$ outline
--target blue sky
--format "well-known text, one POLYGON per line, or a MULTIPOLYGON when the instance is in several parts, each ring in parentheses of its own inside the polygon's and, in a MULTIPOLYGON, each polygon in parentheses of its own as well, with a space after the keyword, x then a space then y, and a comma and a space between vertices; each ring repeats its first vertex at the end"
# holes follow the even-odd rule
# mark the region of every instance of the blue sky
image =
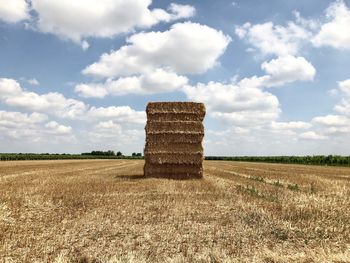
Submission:
POLYGON ((125 153, 142 152, 144 144, 145 107, 148 101, 196 101, 205 103, 207 110, 205 122, 206 133, 204 145, 206 155, 265 155, 350 154, 350 34, 350 1, 291 1, 287 0, 263 1, 200 1, 102 0, 51 1, 47 0, 0 0, 0 152, 65 152, 76 153, 94 150, 119 150, 125 153))

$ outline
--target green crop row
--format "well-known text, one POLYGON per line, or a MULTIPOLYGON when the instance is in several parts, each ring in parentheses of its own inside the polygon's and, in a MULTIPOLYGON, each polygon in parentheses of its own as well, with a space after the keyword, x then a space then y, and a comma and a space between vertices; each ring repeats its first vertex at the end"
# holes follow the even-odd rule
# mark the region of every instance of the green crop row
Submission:
POLYGON ((217 156, 209 156, 205 157, 205 160, 216 160, 233 161, 256 162, 276 163, 293 164, 317 165, 341 166, 350 166, 350 156, 327 155, 316 155, 314 156, 237 156, 233 157, 217 156))

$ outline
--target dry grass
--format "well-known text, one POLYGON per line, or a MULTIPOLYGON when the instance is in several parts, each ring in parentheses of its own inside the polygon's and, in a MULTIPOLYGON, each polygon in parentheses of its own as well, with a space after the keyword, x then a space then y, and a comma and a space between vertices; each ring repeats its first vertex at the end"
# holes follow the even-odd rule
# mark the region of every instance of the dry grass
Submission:
POLYGON ((119 160, 89 160, 85 161, 44 161, 0 162, 0 262, 110 262, 329 262, 350 262, 350 168, 345 168, 208 161, 204 163, 204 179, 183 181, 149 178, 142 178, 143 161, 119 160))

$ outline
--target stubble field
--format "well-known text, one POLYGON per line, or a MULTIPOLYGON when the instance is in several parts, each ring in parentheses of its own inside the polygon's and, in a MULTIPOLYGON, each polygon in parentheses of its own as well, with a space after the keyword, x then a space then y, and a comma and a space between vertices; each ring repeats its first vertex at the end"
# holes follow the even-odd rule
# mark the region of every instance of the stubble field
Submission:
POLYGON ((350 262, 350 168, 212 161, 204 162, 204 179, 182 181, 148 178, 142 178, 143 160, 66 160, 62 161, 26 161, 0 162, 0 262, 173 262, 350 262))

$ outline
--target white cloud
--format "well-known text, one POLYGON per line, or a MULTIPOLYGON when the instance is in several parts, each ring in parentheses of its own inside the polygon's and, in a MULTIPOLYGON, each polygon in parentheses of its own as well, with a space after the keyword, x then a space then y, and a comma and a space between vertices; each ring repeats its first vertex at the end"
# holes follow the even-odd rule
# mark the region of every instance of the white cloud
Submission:
POLYGON ((268 75, 263 75, 265 76, 259 76, 261 77, 256 76, 248 77, 244 78, 238 82, 238 86, 248 88, 259 88, 264 87, 266 82, 272 77, 268 75))
POLYGON ((152 0, 90 0, 62 0, 58 1, 44 0, 31 0, 33 9, 38 13, 37 27, 40 31, 57 35, 65 39, 69 39, 81 44, 84 49, 88 47, 82 39, 90 37, 113 37, 119 34, 133 31, 136 28, 148 28, 162 21, 167 22, 183 18, 187 18, 193 16, 195 12, 194 7, 187 5, 173 4, 169 6, 169 12, 162 9, 149 9, 152 0))
POLYGON ((175 20, 177 19, 193 17, 194 16, 196 11, 194 7, 189 5, 182 5, 174 3, 171 3, 168 9, 173 15, 172 16, 171 20, 175 20))
POLYGON ((4 78, 0 78, 0 99, 3 99, 9 97, 7 96, 11 96, 19 94, 22 92, 22 89, 19 83, 16 81, 12 79, 4 78))
POLYGON ((34 124, 41 123, 47 120, 48 119, 47 115, 35 112, 30 114, 18 112, 0 111, 0 127, 13 128, 25 127, 29 127, 34 124))
POLYGON ((267 55, 271 54, 280 56, 291 55, 298 55, 303 44, 310 43, 317 47, 329 46, 336 49, 345 50, 350 49, 350 10, 344 0, 335 0, 325 11, 325 16, 318 19, 306 19, 302 17, 298 11, 294 11, 295 21, 288 22, 286 26, 275 25, 271 22, 267 22, 262 24, 257 24, 245 23, 244 25, 235 27, 235 32, 238 37, 245 40, 263 55, 267 55))
POLYGON ((245 39, 246 41, 257 49, 264 55, 274 54, 279 56, 294 55, 298 54, 301 46, 302 42, 306 40, 310 37, 310 33, 306 29, 299 25, 293 22, 288 22, 286 27, 279 25, 275 25, 271 22, 266 22, 268 23, 252 25, 249 23, 247 23, 242 26, 236 26, 235 31, 236 35, 241 39, 245 39))
POLYGON ((350 132, 350 126, 346 127, 331 127, 327 128, 324 132, 325 134, 334 136, 337 135, 345 135, 343 134, 348 135, 350 132))
POLYGON ((113 128, 107 128, 95 127, 90 131, 84 134, 84 139, 87 143, 87 151, 90 151, 94 149, 120 151, 124 154, 130 154, 130 156, 132 152, 143 152, 144 140, 145 135, 143 129, 128 129, 121 127, 117 126, 113 128))
POLYGON ((23 91, 22 93, 17 95, 6 98, 4 102, 8 105, 34 111, 45 112, 64 118, 75 118, 83 114, 87 107, 83 102, 73 99, 69 99, 65 98, 62 94, 55 92, 51 92, 46 94, 40 95, 36 93, 23 91))
POLYGON ((309 19, 305 19, 305 18, 301 16, 300 12, 294 9, 293 14, 295 17, 296 23, 301 26, 307 30, 310 30, 310 34, 312 34, 311 30, 312 31, 313 31, 317 30, 320 26, 319 21, 317 20, 309 19))
POLYGON ((61 94, 57 93, 49 93, 41 95, 33 92, 26 91, 20 86, 18 82, 12 79, 0 79, 0 102, 12 107, 21 108, 30 111, 34 110, 38 112, 28 113, 0 111, 0 142, 3 151, 7 151, 24 152, 29 150, 44 152, 77 152, 90 151, 94 149, 113 149, 127 151, 142 151, 142 146, 144 142, 144 127, 146 120, 145 110, 137 111, 128 106, 94 107, 90 107, 82 102, 77 100, 66 98, 61 94), (53 119, 49 119, 48 115, 58 118, 67 118, 64 125, 53 119), (80 129, 73 129, 73 125, 77 125, 80 129), (47 114, 39 113, 44 112, 47 114))
POLYGON ((30 15, 29 14, 29 7, 26 1, 24 0, 0 0, 0 20, 2 20, 9 23, 15 23, 24 20, 29 19, 30 15))
POLYGON ((253 126, 265 124, 277 119, 280 113, 279 104, 277 97, 269 93, 257 88, 249 88, 231 84, 225 84, 214 82, 210 82, 206 85, 200 83, 195 86, 186 86, 183 90, 189 99, 195 101, 205 103, 208 112, 212 117, 221 119, 229 123, 241 126, 253 126))
POLYGON ((159 93, 166 92, 170 92, 180 88, 186 84, 187 84, 188 80, 186 77, 177 75, 177 74, 160 69, 157 69, 149 74, 142 74, 138 76, 125 77, 117 79, 118 80, 109 79, 104 83, 100 83, 80 84, 75 87, 75 91, 82 97, 89 97, 102 98, 109 94, 116 96, 119 96, 129 94, 135 94, 139 95, 159 93))
POLYGON ((239 86, 249 88, 277 87, 285 85, 285 84, 297 81, 312 81, 316 73, 316 70, 311 63, 307 61, 304 57, 296 57, 287 55, 289 56, 281 56, 275 59, 262 63, 261 68, 268 74, 258 77, 259 76, 254 76, 240 80, 238 83, 239 86))
POLYGON ((81 46, 84 51, 88 49, 90 46, 88 42, 84 40, 84 41, 81 42, 81 46))
POLYGON ((350 116, 350 100, 348 99, 342 99, 340 103, 337 104, 334 108, 336 112, 349 116, 350 116))
POLYGON ((86 98, 104 98, 108 93, 107 89, 100 84, 79 84, 74 88, 75 92, 79 94, 79 96, 86 98))
POLYGON ((325 126, 343 126, 348 125, 350 124, 350 120, 346 117, 341 115, 328 115, 324 116, 319 116, 312 119, 312 121, 313 123, 325 126))
POLYGON ((271 128, 277 130, 286 130, 303 129, 307 129, 311 127, 312 125, 309 123, 300 121, 292 122, 277 122, 273 121, 271 124, 271 128))
POLYGON ((348 80, 340 81, 338 84, 340 91, 342 91, 346 96, 350 97, 350 79, 346 79, 348 80))
MULTIPOLYGON (((130 125, 128 124, 137 125, 144 124, 146 117, 145 111, 137 111, 128 106, 90 107, 81 101, 64 97, 61 93, 49 93, 41 95, 33 92, 24 91, 15 80, 9 79, 0 79, 0 100, 9 106, 21 108, 31 111, 44 112, 44 113, 53 115, 59 118, 77 119, 77 120, 90 122, 102 120, 110 120, 123 125, 130 125)), ((47 127, 54 128, 55 123, 50 122, 47 127)), ((60 126, 56 126, 58 130, 62 131, 64 128, 60 126)))
POLYGON ((181 74, 202 73, 216 65, 218 58, 222 55, 230 41, 230 38, 221 32, 207 26, 194 23, 187 22, 174 24, 169 31, 157 32, 140 33, 133 35, 127 39, 128 45, 123 46, 119 49, 108 54, 103 54, 98 62, 96 62, 84 69, 83 73, 96 76, 105 77, 129 76, 135 74, 142 74, 151 72, 158 68, 164 68, 181 74))
POLYGON ((296 57, 288 55, 289 56, 279 57, 268 62, 264 62, 260 67, 271 76, 263 83, 269 87, 281 86, 287 83, 290 83, 296 81, 309 81, 313 80, 316 73, 316 71, 312 64, 303 57, 296 57))
POLYGON ((48 120, 48 116, 47 115, 35 112, 30 114, 26 113, 5 111, 0 111, 0 142, 5 136, 5 141, 7 137, 17 140, 11 143, 15 143, 19 142, 24 143, 30 142, 31 143, 37 143, 41 141, 46 141, 52 142, 56 140, 55 137, 57 135, 67 135, 71 133, 71 127, 69 126, 60 125, 54 121, 47 122, 44 126, 44 122, 48 120))
POLYGON ((316 47, 329 46, 338 49, 350 49, 350 10, 346 5, 344 1, 339 0, 334 2, 326 9, 325 13, 327 21, 322 25, 318 33, 312 38, 312 42, 316 47))
MULTIPOLYGON (((187 77, 176 74, 179 73, 189 74, 194 73, 202 73, 213 67, 217 64, 217 60, 224 51, 231 40, 221 32, 209 27, 202 25, 188 22, 175 24, 168 31, 162 32, 156 32, 140 33, 133 35, 127 40, 128 44, 109 54, 103 54, 99 61, 87 67, 83 72, 85 74, 108 78, 104 83, 86 83, 80 84, 75 87, 75 91, 82 97, 91 97, 102 98, 109 94, 116 96, 131 94, 136 94, 140 95, 170 92, 179 89, 188 83, 187 77)), ((172 9, 179 7, 175 5, 171 5, 172 9)))
POLYGON ((18 82, 12 79, 0 78, 0 100, 4 102, 7 105, 24 109, 52 114, 64 118, 75 118, 82 115, 87 109, 87 105, 80 101, 74 99, 70 99, 66 98, 61 94, 56 92, 52 92, 45 94, 40 95, 34 92, 25 91, 21 87, 18 82))
POLYGON ((338 82, 338 89, 343 96, 344 94, 344 96, 340 102, 334 108, 338 113, 350 116, 350 79, 349 79, 342 81, 338 82))
POLYGON ((70 134, 72 130, 72 127, 68 126, 61 125, 59 124, 55 121, 50 121, 44 126, 50 130, 50 132, 51 132, 55 134, 62 135, 70 134))
POLYGON ((111 130, 115 131, 121 130, 121 125, 116 123, 111 120, 103 122, 99 122, 96 126, 96 128, 101 129, 108 129, 106 130, 113 129, 111 130))
POLYGON ((311 140, 322 140, 327 139, 327 136, 320 134, 317 133, 313 131, 309 131, 307 132, 301 133, 299 136, 300 139, 311 140))
POLYGON ((37 79, 33 78, 34 79, 30 79, 29 78, 28 83, 34 86, 36 86, 40 85, 39 81, 37 79))
POLYGON ((107 108, 99 108, 98 119, 108 119, 112 118, 113 120, 100 121, 90 129, 84 133, 84 138, 86 142, 88 142, 90 149, 106 149, 104 150, 112 149, 116 151, 128 152, 130 154, 133 152, 142 152, 145 134, 144 130, 145 120, 145 115, 135 111, 131 110, 126 107, 111 107, 107 108), (137 118, 140 120, 135 123, 131 123, 133 118, 137 118))
POLYGON ((124 124, 128 123, 139 124, 145 124, 146 120, 146 116, 145 111, 137 111, 133 109, 128 106, 121 106, 117 107, 115 106, 111 106, 109 107, 91 107, 89 111, 87 112, 87 116, 92 118, 95 119, 108 119, 113 121, 116 123, 124 124))

